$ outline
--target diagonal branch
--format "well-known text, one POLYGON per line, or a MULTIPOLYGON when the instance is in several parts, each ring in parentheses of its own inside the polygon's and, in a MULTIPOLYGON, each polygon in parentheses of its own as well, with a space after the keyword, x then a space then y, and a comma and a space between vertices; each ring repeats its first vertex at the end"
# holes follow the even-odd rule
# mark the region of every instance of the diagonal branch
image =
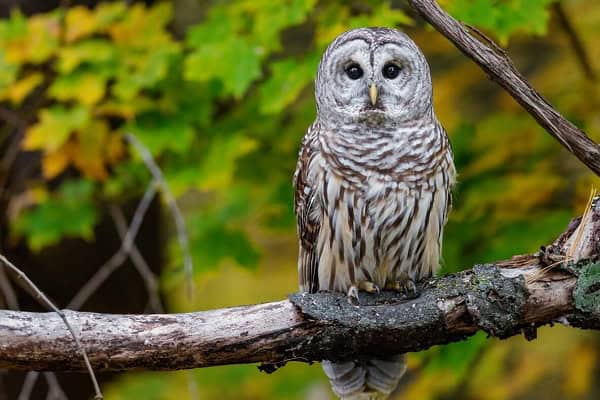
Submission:
POLYGON ((460 51, 480 66, 491 79, 495 81, 507 91, 526 111, 530 113, 543 128, 596 174, 600 176, 600 146, 592 141, 584 132, 567 120, 532 87, 516 68, 509 57, 496 45, 492 41, 475 30, 478 35, 484 39, 485 43, 479 40, 469 32, 465 26, 445 12, 434 0, 408 0, 411 6, 428 22, 437 30, 454 44, 460 51))
MULTIPOLYGON (((157 278, 133 241, 129 252, 129 256, 134 266, 144 281, 148 295, 148 302, 152 311, 160 313, 165 311, 160 299, 159 290, 159 283, 157 278)), ((109 207, 109 212, 119 235, 122 240, 125 241, 128 232, 126 220, 122 210, 114 204, 109 207)))
MULTIPOLYGON (((576 327, 600 330, 600 201, 597 197, 585 217, 574 220, 567 231, 553 243, 534 255, 515 256, 511 260, 476 266, 470 270, 431 279, 421 285, 422 293, 417 299, 406 299, 394 293, 386 292, 376 295, 361 294, 361 306, 349 305, 344 295, 336 293, 295 294, 285 301, 184 314, 118 315, 63 311, 69 321, 81 334, 80 339, 96 371, 138 369, 169 370, 204 367, 227 364, 263 362, 261 369, 270 372, 289 361, 337 360, 418 351, 437 345, 463 340, 481 330, 494 337, 505 338, 523 332, 528 339, 535 339, 537 326, 558 322, 576 327), (564 263, 568 255, 579 263, 564 263)), ((83 370, 85 364, 75 355, 77 349, 72 336, 55 313, 35 313, 0 311, 0 368, 14 369, 76 371, 83 370)))
POLYGON ((79 309, 108 277, 124 263, 130 253, 139 230, 143 222, 147 211, 156 193, 156 187, 154 182, 151 182, 147 188, 140 202, 137 207, 131 224, 125 235, 121 245, 118 251, 96 271, 96 272, 79 290, 67 306, 67 308, 75 309, 79 309))

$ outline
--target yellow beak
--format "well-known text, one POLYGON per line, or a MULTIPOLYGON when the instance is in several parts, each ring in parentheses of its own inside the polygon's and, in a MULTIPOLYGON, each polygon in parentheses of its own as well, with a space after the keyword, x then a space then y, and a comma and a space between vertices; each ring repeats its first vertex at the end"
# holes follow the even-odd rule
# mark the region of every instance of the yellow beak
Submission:
POLYGON ((376 84, 371 84, 369 91, 369 93, 372 105, 375 106, 377 99, 377 89, 375 85, 376 84))

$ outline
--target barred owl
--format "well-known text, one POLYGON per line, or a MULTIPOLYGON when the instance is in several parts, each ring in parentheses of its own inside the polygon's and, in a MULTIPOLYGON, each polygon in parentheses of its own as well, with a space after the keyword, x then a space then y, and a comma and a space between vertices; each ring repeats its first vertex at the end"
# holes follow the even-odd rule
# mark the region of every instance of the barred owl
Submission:
MULTIPOLYGON (((431 276, 439 267, 443 228, 451 205, 451 189, 456 177, 449 141, 433 110, 431 78, 427 62, 416 44, 402 32, 385 28, 360 28, 343 33, 330 44, 321 59, 316 80, 317 117, 302 141, 294 179, 296 216, 299 239, 299 273, 300 289, 308 293, 323 290, 347 293, 350 299, 358 299, 360 290, 371 292, 386 288, 416 293, 415 281, 431 276)), ((405 370, 405 356, 401 354, 387 358, 334 363, 325 360, 321 363, 334 391, 342 399, 385 399, 395 389, 405 370)))

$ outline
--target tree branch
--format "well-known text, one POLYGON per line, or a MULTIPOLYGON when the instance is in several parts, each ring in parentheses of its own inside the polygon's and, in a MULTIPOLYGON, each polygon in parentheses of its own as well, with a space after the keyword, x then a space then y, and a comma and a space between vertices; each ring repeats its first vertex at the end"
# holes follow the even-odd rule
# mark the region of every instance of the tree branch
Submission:
MULTIPOLYGON (((95 371, 136 369, 169 370, 230 364, 263 362, 261 369, 270 372, 289 361, 341 360, 423 350, 433 346, 462 340, 481 330, 494 337, 505 338, 523 332, 528 339, 535 338, 537 326, 558 322, 576 327, 600 330, 600 202, 597 197, 583 217, 573 221, 566 232, 553 243, 534 255, 515 256, 511 260, 476 266, 470 270, 431 279, 421 284, 422 294, 416 299, 406 299, 391 291, 375 295, 361 294, 361 306, 350 305, 344 295, 336 293, 294 294, 286 301, 183 314, 117 315, 64 311, 65 316, 80 335, 80 340, 95 371), (577 263, 561 263, 567 259, 582 259, 577 263)), ((0 311, 0 368, 31 370, 81 371, 85 369, 72 336, 57 313, 36 313, 0 311)))
POLYGON ((597 175, 600 176, 600 146, 592 141, 585 133, 567 120, 534 89, 520 73, 502 49, 476 29, 470 28, 486 42, 479 40, 469 32, 465 26, 449 15, 439 6, 435 0, 408 0, 411 6, 428 22, 437 30, 452 42, 460 51, 479 65, 491 79, 495 81, 507 91, 525 110, 531 114, 544 129, 597 175))

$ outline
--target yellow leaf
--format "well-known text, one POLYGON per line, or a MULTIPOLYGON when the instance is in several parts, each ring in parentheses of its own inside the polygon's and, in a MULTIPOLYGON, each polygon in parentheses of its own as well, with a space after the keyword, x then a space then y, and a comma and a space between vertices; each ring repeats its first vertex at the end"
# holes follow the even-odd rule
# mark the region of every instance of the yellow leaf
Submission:
POLYGON ((83 6, 70 7, 66 15, 66 25, 65 40, 70 43, 94 33, 98 28, 96 19, 91 11, 87 8, 83 6))
POLYGON ((156 103, 153 101, 142 95, 138 95, 135 101, 125 101, 118 99, 104 101, 95 107, 95 113, 96 116, 120 117, 127 120, 132 120, 138 113, 154 108, 156 103))
POLYGON ((76 129, 85 125, 89 119, 89 111, 83 107, 76 107, 69 109, 57 105, 47 109, 43 109, 40 113, 39 121, 28 129, 23 144, 23 150, 44 150, 49 153, 56 150, 66 142, 72 132, 76 129))
POLYGON ((106 161, 110 164, 114 164, 118 161, 123 158, 125 151, 121 135, 113 133, 109 135, 104 146, 105 150, 106 161))
POLYGON ((41 14, 27 18, 27 34, 7 41, 4 46, 7 61, 14 64, 20 64, 29 63, 38 64, 47 61, 54 53, 58 48, 58 41, 60 29, 59 19, 57 13, 51 14, 41 14))
POLYGON ((42 159, 42 170, 43 176, 47 179, 52 179, 58 175, 69 165, 71 157, 70 143, 66 143, 58 149, 54 151, 45 153, 42 159))
POLYGON ((90 39, 70 45, 62 47, 59 51, 56 66, 58 71, 63 75, 69 74, 77 67, 83 63, 87 63, 104 66, 115 61, 116 55, 116 51, 113 44, 104 39, 90 39))
POLYGON ((41 73, 33 73, 15 82, 10 86, 2 93, 0 93, 0 99, 9 99, 15 105, 19 105, 26 98, 28 94, 42 82, 44 78, 41 73))
POLYGON ((168 3, 159 3, 149 8, 139 3, 129 7, 129 16, 123 20, 116 23, 107 29, 114 42, 120 46, 127 47, 134 47, 147 48, 149 42, 154 46, 170 43, 171 39, 169 35, 159 28, 163 27, 170 21, 172 14, 172 6, 168 3))
POLYGON ((76 137, 76 149, 72 155, 74 165, 87 177, 98 180, 103 180, 108 177, 108 173, 105 167, 105 162, 104 157, 109 129, 107 122, 100 120, 94 120, 89 125, 77 132, 76 137))
POLYGON ((76 100, 84 105, 91 106, 98 102, 105 95, 105 80, 99 74, 87 73, 76 73, 62 76, 55 80, 48 92, 51 97, 61 101, 76 100))

